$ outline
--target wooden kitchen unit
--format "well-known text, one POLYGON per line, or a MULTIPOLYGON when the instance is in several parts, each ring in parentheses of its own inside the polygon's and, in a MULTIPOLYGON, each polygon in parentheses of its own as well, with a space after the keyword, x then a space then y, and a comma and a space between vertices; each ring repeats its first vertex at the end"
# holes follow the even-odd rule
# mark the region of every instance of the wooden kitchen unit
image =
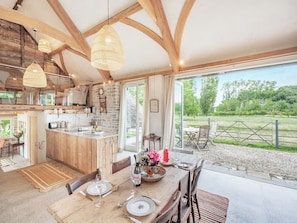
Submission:
POLYGON ((110 133, 105 133, 101 135, 95 135, 90 132, 67 132, 63 129, 47 129, 46 134, 46 155, 47 157, 61 162, 67 165, 84 173, 89 173, 99 168, 104 176, 109 176, 111 173, 111 167, 112 162, 116 160, 116 155, 118 151, 117 140, 117 135, 110 133))

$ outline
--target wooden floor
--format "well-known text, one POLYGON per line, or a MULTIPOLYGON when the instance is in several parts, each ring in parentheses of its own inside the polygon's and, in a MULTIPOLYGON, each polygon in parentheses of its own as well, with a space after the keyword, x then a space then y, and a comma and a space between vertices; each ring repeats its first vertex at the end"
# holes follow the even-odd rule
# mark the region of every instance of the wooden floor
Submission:
MULTIPOLYGON (((198 212, 196 208, 194 208, 195 212, 194 211, 195 217, 195 222, 204 223, 222 223, 226 222, 227 212, 229 201, 227 198, 198 189, 197 192, 200 213, 201 215, 201 219, 199 219, 198 214, 198 212)), ((192 219, 191 217, 191 222, 193 222, 192 219)))

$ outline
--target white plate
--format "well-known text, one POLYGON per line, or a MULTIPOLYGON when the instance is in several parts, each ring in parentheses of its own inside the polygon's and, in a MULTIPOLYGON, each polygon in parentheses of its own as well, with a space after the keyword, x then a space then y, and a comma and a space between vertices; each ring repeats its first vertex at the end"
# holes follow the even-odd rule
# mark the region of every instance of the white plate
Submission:
MULTIPOLYGON (((100 194, 96 188, 96 183, 94 183, 90 184, 87 188, 87 193, 91 195, 96 196, 100 194)), ((102 195, 108 192, 112 189, 112 185, 108 182, 104 181, 101 181, 102 185, 102 191, 101 193, 102 195)))
POLYGON ((188 163, 184 162, 181 162, 177 164, 178 166, 179 167, 184 168, 188 168, 188 166, 189 168, 188 163))
POLYGON ((145 197, 136 197, 128 201, 128 202, 126 206, 127 210, 131 215, 138 216, 145 216, 153 212, 155 208, 155 204, 154 201, 149 198, 145 197))

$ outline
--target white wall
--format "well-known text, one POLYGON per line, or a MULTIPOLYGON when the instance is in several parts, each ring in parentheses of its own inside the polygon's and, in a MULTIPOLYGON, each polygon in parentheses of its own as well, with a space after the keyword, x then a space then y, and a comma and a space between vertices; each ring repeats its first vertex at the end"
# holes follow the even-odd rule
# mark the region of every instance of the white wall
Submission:
POLYGON ((164 123, 162 118, 162 114, 164 109, 163 104, 163 93, 164 95, 163 89, 164 81, 164 77, 160 75, 157 76, 154 76, 149 78, 149 87, 150 85, 149 99, 158 99, 159 101, 159 111, 158 113, 150 112, 150 133, 154 133, 157 135, 162 137, 163 140, 163 125, 164 123))

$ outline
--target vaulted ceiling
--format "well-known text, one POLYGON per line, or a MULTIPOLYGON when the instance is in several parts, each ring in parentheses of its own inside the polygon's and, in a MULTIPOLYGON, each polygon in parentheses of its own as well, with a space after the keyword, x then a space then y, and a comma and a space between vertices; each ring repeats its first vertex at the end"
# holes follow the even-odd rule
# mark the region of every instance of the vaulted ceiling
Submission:
POLYGON ((140 0, 86 0, 82 1, 64 0, 0 0, 0 18, 9 21, 22 25, 33 35, 32 27, 37 29, 36 39, 45 38, 50 41, 52 50, 49 54, 61 68, 79 82, 101 82, 111 80, 117 81, 138 78, 150 75, 160 74, 164 75, 186 73, 209 67, 216 67, 277 57, 297 56, 297 0, 140 0), (90 65, 90 51, 95 33, 109 21, 118 33, 123 45, 125 65, 121 70, 111 72, 97 69, 90 65))

